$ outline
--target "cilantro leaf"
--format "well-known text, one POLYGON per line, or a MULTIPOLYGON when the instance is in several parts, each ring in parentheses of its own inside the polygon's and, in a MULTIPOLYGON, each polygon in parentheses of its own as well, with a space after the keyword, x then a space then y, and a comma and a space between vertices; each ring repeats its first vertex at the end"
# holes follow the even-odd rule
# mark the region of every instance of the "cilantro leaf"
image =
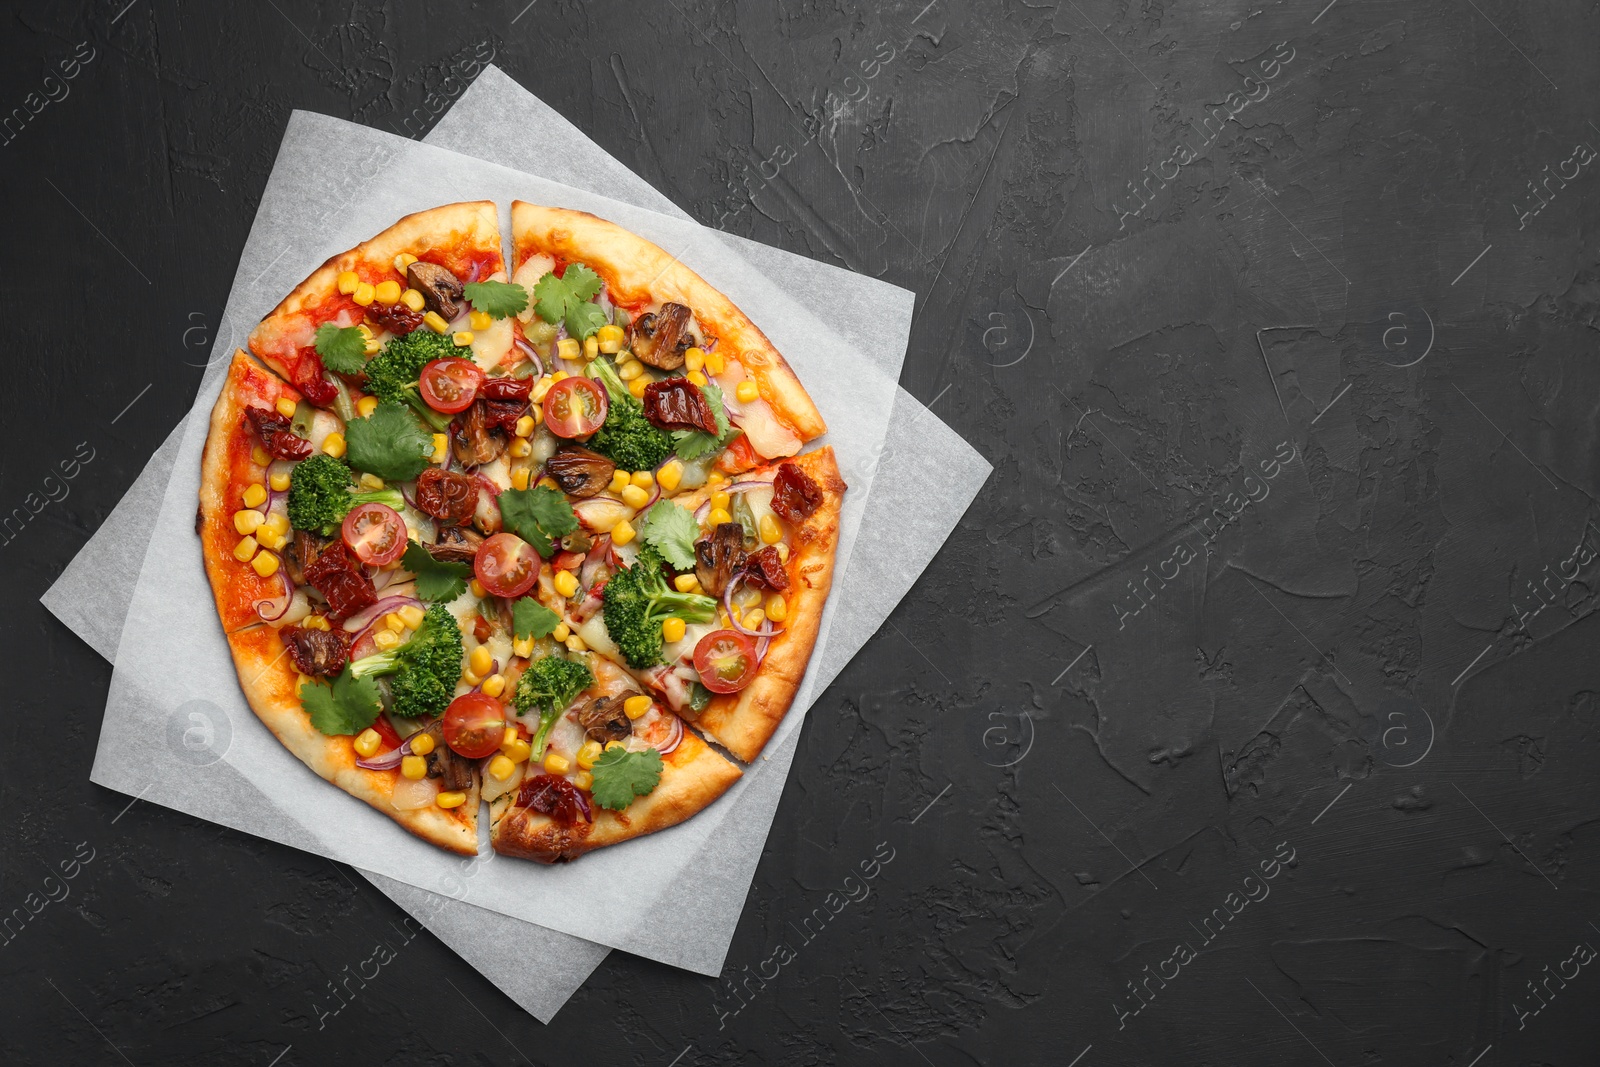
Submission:
POLYGON ((527 306, 529 297, 527 290, 521 284, 492 281, 473 282, 464 286, 464 294, 475 310, 483 311, 496 320, 521 313, 527 306))
POLYGON ((593 777, 591 792, 594 802, 602 807, 617 811, 625 809, 635 797, 650 793, 659 783, 663 767, 660 753, 654 748, 634 753, 619 747, 603 752, 590 769, 593 777))
POLYGON ((515 533, 535 548, 541 556, 548 559, 555 553, 555 540, 578 529, 577 517, 563 494, 556 490, 542 486, 525 490, 509 489, 500 493, 498 499, 503 527, 515 533))
POLYGON ((558 278, 552 270, 542 276, 534 286, 535 309, 541 318, 552 324, 564 321, 569 335, 580 340, 587 338, 608 321, 604 311, 591 301, 601 290, 603 283, 599 276, 583 263, 568 264, 562 276, 558 278))
POLYGON ((432 436, 424 431, 405 406, 390 399, 381 402, 369 417, 349 420, 346 427, 347 459, 352 467, 391 481, 410 481, 428 466, 434 449, 432 436))
POLYGON ((315 348, 327 370, 342 374, 360 374, 364 369, 366 339, 358 328, 354 326, 341 328, 332 323, 324 323, 318 327, 315 337, 315 348))
POLYGON ((542 638, 549 635, 561 621, 561 616, 540 604, 533 597, 522 597, 513 603, 512 610, 514 636, 519 639, 530 637, 542 638))
POLYGON ((467 579, 473 574, 473 566, 469 563, 437 560, 418 542, 410 541, 401 560, 403 568, 416 576, 415 586, 418 597, 423 600, 447 602, 455 599, 465 591, 467 579))
POLYGON ((664 559, 678 571, 691 571, 695 566, 694 544, 699 536, 699 525, 688 510, 669 500, 663 499, 654 504, 646 514, 639 531, 642 540, 659 551, 664 559))
POLYGON ((355 679, 347 665, 330 685, 317 681, 308 681, 299 688, 299 695, 304 709, 308 712, 312 725, 322 733, 330 735, 356 734, 373 723, 382 708, 376 676, 355 679))
POLYGON ((676 453, 682 460, 695 460, 714 450, 727 446, 743 431, 731 426, 725 412, 722 390, 716 384, 709 383, 700 389, 713 415, 718 431, 715 436, 699 430, 679 430, 673 432, 676 453))

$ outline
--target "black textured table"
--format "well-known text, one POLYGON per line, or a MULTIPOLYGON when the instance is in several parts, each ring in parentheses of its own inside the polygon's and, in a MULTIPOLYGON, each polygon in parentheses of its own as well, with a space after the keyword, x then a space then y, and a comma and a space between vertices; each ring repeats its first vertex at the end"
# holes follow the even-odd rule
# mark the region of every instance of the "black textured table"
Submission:
POLYGON ((0 1061, 33 1064, 1161 1064, 1586 1064, 1596 1062, 1600 859, 1596 433, 1600 431, 1596 11, 1490 1, 1145 4, 914 1, 897 5, 568 2, 202 5, 156 0, 8 4, 0 76, 0 201, 6 205, 0 526, 6 581, 0 1061), (110 668, 36 603, 190 405, 239 252, 290 108, 306 108, 421 137, 483 62, 492 60, 702 221, 915 289, 918 312, 901 383, 990 457, 996 473, 925 577, 813 710, 721 982, 614 953, 547 1028, 525 1015, 375 890, 325 861, 102 790, 87 783, 110 668), (404 946, 336 1017, 318 1019, 317 996, 382 941, 404 946))

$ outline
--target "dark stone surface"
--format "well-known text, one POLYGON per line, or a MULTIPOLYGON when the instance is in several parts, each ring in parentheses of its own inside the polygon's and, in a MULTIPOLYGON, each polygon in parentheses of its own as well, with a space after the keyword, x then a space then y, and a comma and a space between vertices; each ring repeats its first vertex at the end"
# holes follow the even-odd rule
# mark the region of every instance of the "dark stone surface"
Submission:
POLYGON ((1595 591, 1597 371, 1595 11, 1582 5, 1303 3, 904 3, 885 9, 814 3, 192 4, 163 0, 7 4, 0 85, 0 197, 8 223, 0 512, 29 520, 5 533, 7 686, 0 913, 21 907, 80 846, 93 859, 0 949, 5 1063, 780 1064, 1562 1064, 1594 1063, 1600 864, 1595 591), (36 603, 185 410, 288 111, 300 106, 420 136, 452 62, 487 43, 503 67, 703 221, 890 279, 920 294, 904 384, 994 461, 997 473, 924 579, 813 712, 721 984, 615 953, 547 1029, 520 1012, 432 937, 421 936, 321 1030, 312 997, 394 928, 400 910, 322 860, 102 791, 86 783, 110 669, 36 603))

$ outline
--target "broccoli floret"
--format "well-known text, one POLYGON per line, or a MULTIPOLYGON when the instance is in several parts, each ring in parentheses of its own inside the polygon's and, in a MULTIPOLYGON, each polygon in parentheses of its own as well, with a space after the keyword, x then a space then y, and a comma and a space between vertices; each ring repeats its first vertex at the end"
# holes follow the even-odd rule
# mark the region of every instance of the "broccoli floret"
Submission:
POLYGON ((422 368, 431 361, 446 358, 460 358, 461 352, 450 337, 426 328, 418 328, 405 335, 387 340, 380 353, 365 364, 366 391, 380 398, 408 404, 438 432, 446 432, 451 416, 432 410, 418 392, 418 382, 422 368))
POLYGON ((590 447, 611 459, 622 469, 633 471, 652 469, 661 463, 673 452, 674 442, 669 434, 649 423, 643 414, 643 404, 630 394, 610 363, 602 359, 597 359, 590 364, 591 374, 605 386, 610 400, 606 421, 588 442, 590 447))
POLYGON ((579 693, 593 685, 595 678, 590 668, 583 662, 550 655, 535 661, 521 676, 512 703, 519 713, 525 713, 532 707, 539 708, 540 726, 532 742, 532 759, 537 760, 542 757, 546 736, 562 710, 566 708, 579 693))
POLYGON ((290 523, 295 529, 321 532, 325 536, 334 536, 349 510, 365 503, 379 503, 398 510, 406 504, 403 495, 396 489, 356 492, 350 469, 344 462, 326 454, 317 454, 297 464, 292 470, 287 510, 290 523))
POLYGON ((407 717, 441 715, 451 702, 462 670, 463 645, 459 627, 455 618, 444 604, 435 604, 427 609, 422 624, 406 643, 390 651, 374 653, 352 663, 349 668, 354 678, 391 675, 392 713, 407 717))
POLYGON ((645 547, 631 566, 620 570, 605 584, 603 595, 603 612, 607 632, 633 669, 646 669, 661 662, 663 641, 661 624, 666 617, 675 616, 689 623, 706 623, 715 617, 717 601, 709 596, 678 592, 669 588, 662 573, 661 557, 653 547, 645 547))

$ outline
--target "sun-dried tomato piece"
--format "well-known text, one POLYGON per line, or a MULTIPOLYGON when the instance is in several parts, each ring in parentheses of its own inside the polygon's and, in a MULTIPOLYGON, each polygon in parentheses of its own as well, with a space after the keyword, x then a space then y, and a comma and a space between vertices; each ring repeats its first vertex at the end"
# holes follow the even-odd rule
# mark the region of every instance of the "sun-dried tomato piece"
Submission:
POLYGON ((290 421, 272 409, 250 406, 245 409, 246 417, 262 441, 267 452, 275 458, 286 460, 297 460, 307 458, 312 452, 311 442, 290 431, 290 421))
POLYGON ((517 422, 530 411, 530 405, 524 400, 483 399, 484 411, 484 423, 490 429, 502 429, 508 434, 514 434, 517 422))
POLYGON ((323 630, 289 626, 279 630, 291 658, 300 673, 312 676, 329 677, 339 674, 348 663, 351 635, 342 629, 323 630))
POLYGON ((315 561, 304 570, 307 581, 325 597, 329 604, 329 617, 335 621, 341 621, 375 603, 377 599, 373 584, 343 541, 335 541, 320 553, 315 561))
POLYGON ((531 394, 533 383, 532 378, 522 379, 504 376, 486 378, 479 388, 478 396, 492 400, 514 400, 527 401, 531 394))
POLYGON ((794 524, 800 524, 820 507, 824 498, 823 492, 813 479, 794 463, 783 463, 774 479, 774 494, 770 507, 781 517, 794 524))
POLYGON ((581 818, 587 821, 593 821, 588 806, 577 788, 565 778, 547 774, 539 774, 524 781, 518 795, 518 806, 551 816, 555 821, 565 824, 575 824, 581 818))
POLYGON ((774 591, 782 591, 788 587, 789 579, 778 550, 775 546, 769 545, 750 555, 745 562, 744 574, 746 582, 751 585, 764 587, 774 591))
POLYGON ((314 348, 301 348, 293 373, 293 384, 307 400, 319 407, 326 407, 334 402, 339 390, 325 377, 321 358, 314 348))
POLYGON ((651 384, 645 388, 643 400, 645 415, 649 422, 663 430, 700 430, 713 435, 718 432, 716 422, 708 402, 699 388, 685 378, 669 378, 651 384))
POLYGON ((471 521, 478 499, 478 484, 473 477, 430 466, 420 474, 416 483, 416 499, 418 509, 442 522, 464 524, 471 521))
POLYGON ((365 316, 373 322, 393 334, 400 336, 410 333, 423 323, 423 313, 412 309, 400 302, 390 305, 383 305, 375 302, 364 309, 365 316))

